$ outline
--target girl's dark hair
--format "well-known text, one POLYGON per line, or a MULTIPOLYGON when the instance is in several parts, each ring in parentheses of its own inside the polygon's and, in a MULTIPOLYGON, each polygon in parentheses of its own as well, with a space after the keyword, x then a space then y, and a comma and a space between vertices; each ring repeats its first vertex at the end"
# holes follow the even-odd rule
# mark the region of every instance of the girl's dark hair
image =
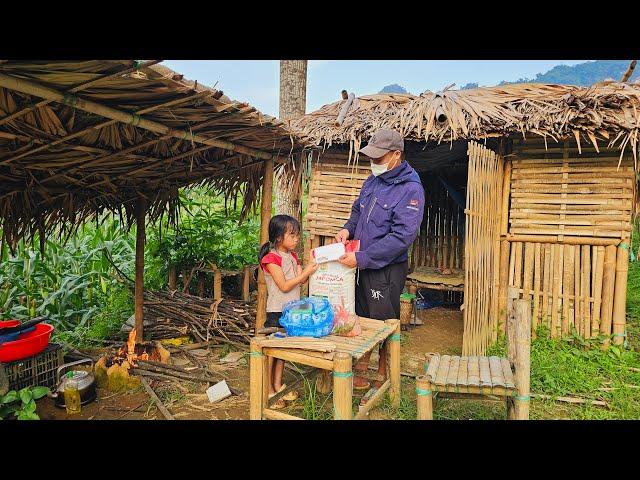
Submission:
POLYGON ((288 215, 276 215, 269 221, 268 231, 269 241, 263 244, 260 249, 259 256, 259 262, 271 249, 275 248, 277 242, 283 239, 284 235, 288 232, 295 234, 299 234, 301 229, 299 221, 288 215))

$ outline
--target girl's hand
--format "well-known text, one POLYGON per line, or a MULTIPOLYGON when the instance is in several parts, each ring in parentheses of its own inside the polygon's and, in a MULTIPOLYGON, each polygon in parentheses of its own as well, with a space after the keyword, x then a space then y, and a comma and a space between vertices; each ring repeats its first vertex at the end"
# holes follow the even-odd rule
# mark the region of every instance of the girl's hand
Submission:
POLYGON ((318 268, 320 266, 313 260, 311 260, 309 264, 304 268, 303 273, 304 276, 307 277, 314 273, 318 268))

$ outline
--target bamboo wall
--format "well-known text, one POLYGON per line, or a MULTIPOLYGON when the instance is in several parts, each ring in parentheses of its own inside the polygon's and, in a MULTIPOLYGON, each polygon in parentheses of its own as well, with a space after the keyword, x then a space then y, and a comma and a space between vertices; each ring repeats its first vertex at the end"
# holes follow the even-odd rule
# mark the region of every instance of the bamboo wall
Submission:
POLYGON ((541 325, 548 326, 552 338, 566 335, 574 331, 584 338, 613 335, 614 343, 622 343, 625 330, 626 275, 630 240, 632 208, 636 184, 632 159, 624 157, 618 169, 619 152, 603 150, 599 153, 592 148, 583 148, 580 155, 576 144, 557 147, 545 151, 543 145, 521 144, 514 148, 511 165, 505 169, 510 176, 508 232, 505 223, 501 250, 500 319, 505 322, 506 286, 515 288, 519 297, 532 301, 532 330, 541 325))

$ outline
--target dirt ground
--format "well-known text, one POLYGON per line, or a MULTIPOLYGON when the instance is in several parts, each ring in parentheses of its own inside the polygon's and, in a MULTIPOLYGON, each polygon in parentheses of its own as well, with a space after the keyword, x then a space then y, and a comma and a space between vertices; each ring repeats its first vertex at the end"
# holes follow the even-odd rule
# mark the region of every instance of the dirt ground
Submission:
MULTIPOLYGON (((153 388, 174 417, 180 420, 248 420, 249 402, 249 370, 246 356, 235 364, 220 364, 220 349, 211 349, 206 357, 210 370, 226 378, 229 385, 243 392, 240 396, 232 396, 213 404, 209 403, 205 391, 208 385, 185 382, 150 382, 153 388)), ((402 332, 401 351, 401 370, 408 373, 421 374, 427 352, 432 352, 453 354, 461 352, 462 338, 462 313, 456 308, 439 308, 418 311, 419 318, 423 321, 423 325, 409 326, 408 330, 402 332)), ((77 415, 67 415, 66 410, 55 407, 53 399, 45 398, 38 402, 37 412, 41 419, 78 420, 155 420, 164 418, 142 387, 131 391, 115 394, 104 389, 98 389, 98 400, 82 407, 82 412, 77 415)), ((289 370, 285 370, 285 382, 293 382, 298 377, 289 370)), ((182 354, 173 354, 172 358, 188 361, 182 354)), ((372 365, 377 365, 377 355, 373 354, 372 365)), ((371 418, 376 418, 372 411, 371 418)))

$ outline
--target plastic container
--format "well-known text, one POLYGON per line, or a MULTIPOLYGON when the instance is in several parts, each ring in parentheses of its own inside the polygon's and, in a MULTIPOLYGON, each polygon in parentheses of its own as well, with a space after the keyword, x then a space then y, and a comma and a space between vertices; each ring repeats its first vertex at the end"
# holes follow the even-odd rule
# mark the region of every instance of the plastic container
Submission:
POLYGON ((57 387, 56 371, 63 363, 63 352, 61 346, 57 344, 50 343, 44 351, 29 358, 6 363, 3 364, 6 373, 9 381, 10 390, 19 390, 25 387, 45 386, 53 390, 57 387))
MULTIPOLYGON (((9 362, 22 359, 33 356, 45 350, 49 342, 50 336, 54 329, 52 325, 41 323, 35 326, 35 330, 24 333, 19 336, 17 340, 0 344, 0 362, 9 362)), ((3 328, 17 325, 6 325, 7 322, 3 322, 3 328)))
POLYGON ((333 309, 328 299, 317 297, 310 297, 304 299, 293 301, 286 304, 283 309, 283 314, 280 320, 280 324, 284 327, 288 336, 301 336, 322 337, 330 334, 333 327, 333 320, 334 314, 333 309))

